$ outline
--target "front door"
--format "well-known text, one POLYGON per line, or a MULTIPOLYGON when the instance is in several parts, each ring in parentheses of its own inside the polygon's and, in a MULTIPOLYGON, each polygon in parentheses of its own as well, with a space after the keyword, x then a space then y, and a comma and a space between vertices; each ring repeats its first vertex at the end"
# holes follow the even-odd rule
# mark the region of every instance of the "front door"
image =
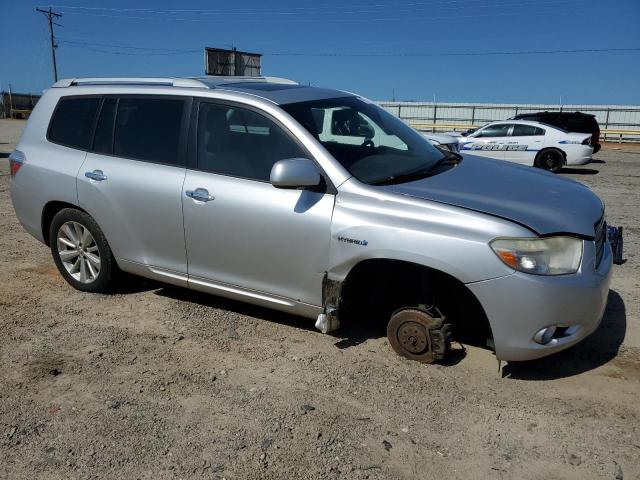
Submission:
POLYGON ((468 136, 463 142, 461 150, 469 154, 504 160, 507 137, 511 124, 490 124, 468 136))
POLYGON ((258 292, 319 306, 322 302, 322 279, 328 263, 331 219, 335 197, 324 188, 315 190, 277 189, 269 183, 270 170, 276 161, 289 158, 310 157, 305 149, 274 120, 252 109, 235 105, 201 101, 197 107, 197 127, 191 140, 194 168, 187 171, 183 192, 184 217, 189 279, 193 286, 211 285, 220 290, 258 292))

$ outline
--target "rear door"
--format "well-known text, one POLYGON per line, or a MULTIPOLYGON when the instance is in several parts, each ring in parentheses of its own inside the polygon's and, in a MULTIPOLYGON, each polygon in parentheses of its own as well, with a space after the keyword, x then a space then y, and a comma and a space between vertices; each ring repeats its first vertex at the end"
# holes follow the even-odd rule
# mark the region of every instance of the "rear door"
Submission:
POLYGON ((185 284, 187 268, 185 249, 181 195, 186 170, 185 165, 186 126, 191 99, 183 97, 151 96, 108 96, 103 100, 92 147, 78 175, 78 202, 99 224, 119 262, 128 262, 129 268, 143 268, 145 272, 162 276, 183 275, 185 284))
POLYGON ((203 101, 193 111, 198 123, 190 138, 190 161, 194 166, 187 171, 183 196, 186 243, 189 267, 189 285, 194 288, 287 305, 289 299, 313 305, 321 305, 322 279, 328 263, 331 219, 335 196, 329 187, 310 189, 278 189, 269 183, 271 168, 278 160, 311 156, 297 140, 272 118, 252 108, 231 103, 203 101))
POLYGON ((523 124, 514 124, 510 131, 510 135, 506 140, 505 160, 521 164, 532 166, 538 151, 542 149, 544 145, 545 133, 545 129, 536 126, 523 124))
POLYGON ((506 143, 509 131, 512 125, 507 123, 496 123, 485 126, 467 137, 461 147, 461 151, 475 155, 504 160, 505 156, 504 150, 506 147, 506 143))

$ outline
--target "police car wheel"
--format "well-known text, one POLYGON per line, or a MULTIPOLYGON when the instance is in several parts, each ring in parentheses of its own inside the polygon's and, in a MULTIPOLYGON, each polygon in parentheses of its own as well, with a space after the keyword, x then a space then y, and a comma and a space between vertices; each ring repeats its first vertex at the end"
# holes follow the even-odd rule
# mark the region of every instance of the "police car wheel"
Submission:
POLYGON ((535 166, 555 173, 561 169, 563 164, 563 156, 561 152, 557 150, 550 149, 541 151, 538 155, 535 162, 535 166))

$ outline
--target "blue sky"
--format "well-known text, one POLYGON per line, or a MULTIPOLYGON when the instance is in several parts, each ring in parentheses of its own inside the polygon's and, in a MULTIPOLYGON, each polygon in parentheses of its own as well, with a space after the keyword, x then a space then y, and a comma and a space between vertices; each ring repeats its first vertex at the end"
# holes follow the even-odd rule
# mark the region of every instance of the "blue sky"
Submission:
MULTIPOLYGON (((305 0, 216 2, 195 0, 169 1, 136 1, 62 0, 53 8, 63 14, 55 33, 59 38, 58 61, 59 77, 92 76, 190 76, 203 74, 203 46, 209 46, 263 52, 263 74, 289 77, 298 81, 357 92, 374 99, 421 100, 480 102, 557 103, 561 95, 564 103, 619 104, 640 104, 640 50, 626 51, 523 55, 442 55, 446 54, 593 49, 640 48, 640 1, 634 0, 390 0, 319 1, 305 0), (381 54, 387 56, 331 56, 335 54, 381 54), (327 56, 291 56, 286 53, 331 54, 327 56), (434 56, 394 56, 402 54, 438 54, 434 56)), ((38 92, 52 84, 51 62, 46 18, 33 9, 48 5, 28 0, 0 0, 3 22, 0 31, 0 88, 6 89, 9 82, 15 91, 38 92)))

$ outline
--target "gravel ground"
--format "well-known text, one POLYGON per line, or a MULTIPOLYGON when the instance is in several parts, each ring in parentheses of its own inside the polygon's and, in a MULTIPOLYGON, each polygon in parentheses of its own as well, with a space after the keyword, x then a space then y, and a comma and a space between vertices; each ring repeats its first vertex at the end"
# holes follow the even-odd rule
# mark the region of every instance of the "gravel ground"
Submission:
POLYGON ((120 293, 106 296, 81 293, 70 288, 57 273, 47 248, 26 234, 15 219, 9 196, 8 156, 24 122, 0 120, 0 465, 0 478, 23 479, 103 478, 356 479, 492 478, 503 479, 640 479, 640 328, 639 295, 640 148, 613 144, 597 154, 595 163, 561 173, 590 185, 606 201, 609 223, 625 225, 627 264, 616 266, 607 311, 599 331, 571 350, 534 362, 499 365, 491 352, 471 347, 447 365, 423 365, 396 357, 383 337, 365 329, 347 328, 333 336, 319 334, 308 320, 149 282, 131 282, 120 293))

